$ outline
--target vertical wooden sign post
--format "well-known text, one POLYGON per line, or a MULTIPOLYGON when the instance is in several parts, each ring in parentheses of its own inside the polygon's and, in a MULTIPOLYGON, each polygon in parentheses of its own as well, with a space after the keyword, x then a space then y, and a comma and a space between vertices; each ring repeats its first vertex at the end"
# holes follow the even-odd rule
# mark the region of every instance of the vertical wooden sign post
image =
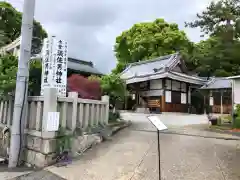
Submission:
POLYGON ((157 134, 158 150, 158 160, 159 176, 159 180, 161 180, 161 165, 160 150, 160 139, 159 135, 160 131, 166 130, 167 128, 161 121, 159 118, 160 117, 154 116, 148 116, 148 118, 153 125, 157 128, 157 134))

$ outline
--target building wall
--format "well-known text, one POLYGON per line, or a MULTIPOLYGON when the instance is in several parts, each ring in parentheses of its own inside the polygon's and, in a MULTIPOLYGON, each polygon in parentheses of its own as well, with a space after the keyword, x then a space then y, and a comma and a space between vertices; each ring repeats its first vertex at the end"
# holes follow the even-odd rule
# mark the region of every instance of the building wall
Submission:
POLYGON ((158 90, 163 88, 162 79, 157 79, 155 80, 151 80, 150 83, 150 90, 158 90))
POLYGON ((165 104, 164 111, 169 112, 188 112, 188 84, 184 82, 177 81, 168 79, 166 79, 165 84, 165 104))
POLYGON ((212 109, 212 113, 216 113, 227 114, 231 113, 232 109, 232 93, 231 89, 218 89, 216 90, 211 90, 213 91, 209 94, 211 95, 209 99, 209 103, 212 109))
POLYGON ((240 79, 234 79, 233 81, 233 85, 234 99, 234 104, 240 104, 240 79))
POLYGON ((137 100, 138 95, 139 95, 146 101, 147 107, 148 107, 154 111, 158 111, 159 110, 163 112, 188 112, 188 108, 191 101, 190 100, 191 93, 189 90, 189 84, 184 82, 177 81, 169 79, 157 79, 155 80, 147 81, 140 83, 132 84, 130 89, 131 89, 137 100))

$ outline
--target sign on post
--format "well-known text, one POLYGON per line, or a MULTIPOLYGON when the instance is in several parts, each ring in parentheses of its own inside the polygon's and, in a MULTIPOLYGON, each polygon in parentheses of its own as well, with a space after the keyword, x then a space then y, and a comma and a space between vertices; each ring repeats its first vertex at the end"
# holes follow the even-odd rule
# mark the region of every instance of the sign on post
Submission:
POLYGON ((56 37, 49 37, 51 38, 44 39, 44 42, 42 50, 42 76, 41 91, 41 95, 45 94, 44 93, 44 89, 47 88, 57 88, 58 92, 58 96, 66 96, 67 80, 67 72, 68 52, 68 46, 66 41, 59 39, 54 38, 56 37))
POLYGON ((158 116, 148 116, 148 118, 153 125, 157 128, 157 134, 158 150, 158 154, 159 166, 158 164, 159 170, 159 180, 161 180, 161 167, 160 152, 160 143, 159 132, 167 129, 167 128, 162 122, 159 118, 158 116))
POLYGON ((159 131, 166 130, 167 128, 157 116, 148 116, 148 118, 151 122, 157 129, 159 131))
POLYGON ((48 112, 47 117, 46 131, 58 131, 59 127, 59 119, 60 117, 59 112, 48 112))
POLYGON ((42 68, 41 85, 41 95, 45 94, 44 93, 44 89, 46 88, 50 88, 51 84, 52 84, 51 80, 52 68, 51 57, 51 53, 52 39, 44 39, 44 41, 42 51, 41 58, 42 56, 42 68))

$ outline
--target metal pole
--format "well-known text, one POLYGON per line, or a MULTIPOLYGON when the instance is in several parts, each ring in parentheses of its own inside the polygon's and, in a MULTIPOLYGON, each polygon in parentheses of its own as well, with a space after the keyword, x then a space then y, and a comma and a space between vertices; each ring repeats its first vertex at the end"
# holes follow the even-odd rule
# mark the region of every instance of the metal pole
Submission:
POLYGON ((29 62, 31 54, 31 46, 33 26, 33 22, 35 7, 35 0, 24 0, 23 12, 22 19, 21 34, 20 55, 18 63, 18 68, 16 85, 15 98, 14 108, 13 121, 11 132, 11 140, 10 147, 9 162, 8 167, 11 168, 16 167, 18 164, 19 158, 22 148, 21 149, 22 143, 22 137, 20 136, 24 134, 24 119, 26 108, 27 97, 28 87, 29 67, 29 62))
POLYGON ((161 180, 161 162, 160 158, 161 160, 160 155, 160 141, 159 132, 160 134, 159 130, 157 130, 157 134, 158 142, 157 140, 158 144, 158 161, 159 175, 159 180, 161 180))

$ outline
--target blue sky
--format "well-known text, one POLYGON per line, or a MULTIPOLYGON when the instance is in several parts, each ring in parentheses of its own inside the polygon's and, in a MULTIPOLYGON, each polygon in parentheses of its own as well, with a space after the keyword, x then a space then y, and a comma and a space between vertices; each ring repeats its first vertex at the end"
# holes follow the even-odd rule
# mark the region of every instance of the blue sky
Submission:
MULTIPOLYGON (((209 4, 211 0, 36 0, 36 6, 35 17, 44 27, 47 31, 49 35, 54 35, 67 41, 69 45, 69 56, 80 59, 94 62, 95 66, 102 72, 106 73, 115 67, 116 59, 114 55, 113 48, 115 42, 115 38, 123 31, 130 28, 134 24, 138 22, 148 21, 152 21, 158 18, 163 18, 167 21, 177 23, 181 29, 185 31, 190 39, 196 42, 200 40, 200 31, 197 29, 188 29, 184 28, 184 21, 190 21, 196 17, 196 13, 201 11, 209 4)), ((6 0, 13 4, 18 10, 22 11, 23 0, 6 0)))

